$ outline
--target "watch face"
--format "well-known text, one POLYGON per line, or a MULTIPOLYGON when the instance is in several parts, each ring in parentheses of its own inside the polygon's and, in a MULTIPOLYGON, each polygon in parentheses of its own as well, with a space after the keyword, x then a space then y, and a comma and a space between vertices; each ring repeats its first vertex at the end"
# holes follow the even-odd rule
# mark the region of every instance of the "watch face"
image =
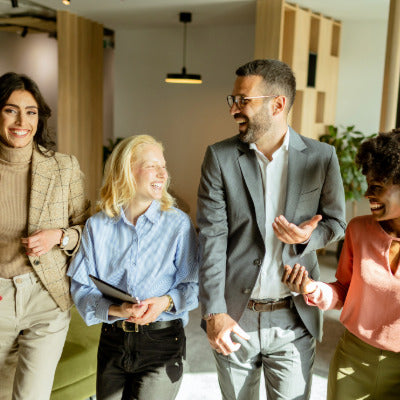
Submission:
POLYGON ((64 236, 63 240, 62 241, 62 246, 64 247, 68 244, 69 240, 69 237, 68 236, 64 236))

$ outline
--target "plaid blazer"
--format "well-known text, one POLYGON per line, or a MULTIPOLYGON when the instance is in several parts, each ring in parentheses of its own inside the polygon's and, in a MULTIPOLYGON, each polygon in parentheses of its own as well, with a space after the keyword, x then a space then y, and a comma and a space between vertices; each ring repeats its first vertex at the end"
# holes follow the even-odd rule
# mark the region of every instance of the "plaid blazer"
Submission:
POLYGON ((48 229, 63 228, 76 231, 78 235, 78 240, 75 246, 70 250, 61 250, 58 246, 54 246, 49 252, 39 257, 29 256, 31 264, 41 281, 61 310, 65 311, 71 307, 72 301, 70 294, 70 283, 66 273, 72 255, 78 250, 83 226, 89 215, 90 202, 85 198, 83 176, 77 160, 74 156, 56 153, 48 157, 40 153, 35 145, 32 156, 32 174, 30 200, 28 216, 28 236, 40 229, 48 229))

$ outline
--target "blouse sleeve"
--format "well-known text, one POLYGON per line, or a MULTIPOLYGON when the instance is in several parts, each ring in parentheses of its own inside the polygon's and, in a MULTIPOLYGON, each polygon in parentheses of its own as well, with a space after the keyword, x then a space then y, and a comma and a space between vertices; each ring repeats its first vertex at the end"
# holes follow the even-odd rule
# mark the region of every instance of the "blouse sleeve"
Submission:
POLYGON ((331 283, 317 282, 317 288, 315 292, 304 296, 305 301, 309 305, 318 307, 322 310, 335 309, 341 309, 344 304, 353 274, 353 253, 352 226, 350 223, 347 229, 343 246, 336 274, 336 282, 331 283))
POLYGON ((83 231, 81 243, 80 247, 73 260, 68 270, 68 274, 71 278, 71 294, 74 302, 79 312, 87 325, 92 325, 103 322, 112 322, 108 316, 108 311, 112 301, 106 299, 96 287, 90 279, 89 274, 98 276, 94 253, 95 249, 93 244, 95 243, 90 218, 83 231))
POLYGON ((172 297, 174 304, 174 308, 169 312, 179 314, 193 309, 198 306, 198 281, 199 255, 197 235, 188 216, 182 225, 179 236, 174 262, 177 269, 176 278, 172 289, 168 294, 172 297))

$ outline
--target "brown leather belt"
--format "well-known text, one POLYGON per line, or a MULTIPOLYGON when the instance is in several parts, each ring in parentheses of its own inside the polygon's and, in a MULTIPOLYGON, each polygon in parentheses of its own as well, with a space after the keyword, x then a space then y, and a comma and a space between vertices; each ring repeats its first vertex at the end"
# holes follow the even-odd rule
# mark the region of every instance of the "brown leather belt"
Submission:
POLYGON ((181 327, 183 326, 181 318, 176 320, 164 321, 158 321, 144 325, 137 324, 128 322, 125 320, 119 320, 114 323, 115 326, 122 329, 124 332, 128 332, 132 333, 133 332, 137 333, 146 331, 163 329, 174 326, 181 327))
POLYGON ((247 308, 253 311, 260 312, 269 312, 279 310, 285 308, 290 308, 292 304, 292 300, 290 296, 281 300, 269 302, 258 302, 254 300, 249 300, 248 305, 247 303, 247 308))

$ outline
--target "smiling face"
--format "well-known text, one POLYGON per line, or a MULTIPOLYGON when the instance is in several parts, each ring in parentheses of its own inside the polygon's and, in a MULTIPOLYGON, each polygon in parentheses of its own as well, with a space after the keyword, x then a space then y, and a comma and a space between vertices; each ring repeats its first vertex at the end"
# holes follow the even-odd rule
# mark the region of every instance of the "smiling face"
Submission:
POLYGON ((365 196, 369 201, 372 214, 377 221, 392 221, 395 225, 400 225, 400 185, 396 185, 389 183, 383 183, 374 180, 372 176, 369 173, 367 176, 368 188, 365 194, 365 196))
MULTIPOLYGON (((248 143, 255 143, 270 129, 272 122, 272 114, 269 106, 270 102, 274 98, 260 98, 256 99, 249 99, 243 107, 239 108, 235 102, 229 111, 239 125, 239 136, 242 141, 248 143)), ((271 95, 266 92, 266 88, 262 77, 257 75, 251 75, 249 76, 240 76, 236 79, 232 95, 241 95, 245 97, 249 97, 267 95, 271 95)))
POLYGON ((141 150, 140 154, 133 167, 133 173, 135 180, 135 187, 136 191, 135 196, 135 201, 145 202, 150 204, 153 200, 161 200, 168 178, 168 174, 166 168, 166 163, 164 158, 162 149, 157 145, 149 144, 144 144, 141 150))
POLYGON ((32 141, 37 130, 39 117, 38 112, 38 105, 32 94, 30 92, 23 90, 15 90, 11 95, 1 110, 0 117, 0 136, 2 141, 9 146, 17 148, 24 147, 32 141))

